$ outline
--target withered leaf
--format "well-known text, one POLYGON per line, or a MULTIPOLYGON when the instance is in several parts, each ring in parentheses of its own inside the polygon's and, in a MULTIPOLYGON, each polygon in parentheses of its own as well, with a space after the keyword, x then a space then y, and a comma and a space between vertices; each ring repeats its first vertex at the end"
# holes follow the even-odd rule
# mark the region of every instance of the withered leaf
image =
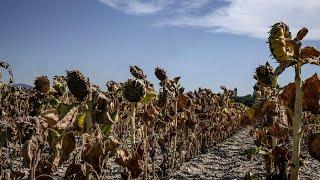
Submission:
POLYGON ((75 149, 76 145, 76 141, 74 136, 73 133, 69 133, 65 135, 64 135, 62 139, 62 152, 64 157, 65 157, 69 156, 71 152, 75 149))
MULTIPOLYGON (((312 113, 316 113, 318 112, 320 107, 319 103, 320 97, 320 80, 318 75, 314 74, 313 76, 307 79, 303 85, 302 89, 304 93, 303 98, 302 106, 304 111, 311 111, 312 113)), ((284 87, 284 88, 283 92, 279 96, 285 106, 291 110, 292 112, 294 111, 295 95, 295 83, 291 83, 284 87)))
POLYGON ((302 49, 301 50, 300 54, 300 58, 304 59, 307 58, 312 58, 319 57, 320 55, 320 51, 319 51, 313 47, 309 46, 306 47, 302 49))

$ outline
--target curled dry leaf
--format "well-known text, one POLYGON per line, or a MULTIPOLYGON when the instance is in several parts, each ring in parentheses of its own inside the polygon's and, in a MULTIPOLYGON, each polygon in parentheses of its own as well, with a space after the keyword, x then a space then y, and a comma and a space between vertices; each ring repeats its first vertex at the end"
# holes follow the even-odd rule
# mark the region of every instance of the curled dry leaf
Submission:
POLYGON ((55 127, 57 127, 59 129, 65 129, 73 122, 76 117, 78 109, 78 107, 73 107, 63 118, 59 120, 55 127))
POLYGON ((259 103, 255 104, 247 111, 248 117, 252 120, 256 120, 266 115, 272 114, 276 106, 276 103, 277 102, 266 99, 259 103))
MULTIPOLYGON (((305 111, 311 111, 312 113, 316 113, 318 112, 320 107, 319 103, 320 97, 320 80, 318 75, 314 73, 314 75, 306 80, 302 88, 304 92, 303 99, 303 103, 302 103, 304 112, 305 111)), ((291 83, 284 87, 284 88, 283 92, 279 96, 284 105, 288 108, 293 112, 294 111, 295 91, 295 83, 291 83)))
POLYGON ((181 78, 182 77, 177 76, 179 77, 174 77, 173 82, 176 84, 178 84, 181 78))
POLYGON ((74 136, 73 133, 68 133, 64 135, 62 139, 62 149, 63 157, 68 157, 75 148, 76 146, 76 141, 74 136))
POLYGON ((100 172, 101 170, 101 166, 100 168, 101 163, 105 158, 106 157, 105 148, 104 144, 101 141, 101 135, 93 136, 88 135, 90 134, 83 134, 82 139, 83 137, 83 141, 84 147, 82 151, 81 158, 84 162, 86 162, 92 166, 97 172, 100 172))
POLYGON ((301 50, 300 54, 300 58, 304 59, 307 58, 315 58, 320 56, 320 51, 319 51, 313 47, 309 46, 306 47, 302 49, 301 50))
POLYGON ((191 99, 187 96, 183 94, 181 94, 178 100, 177 105, 178 111, 181 112, 185 109, 188 109, 191 105, 191 99))
POLYGON ((50 146, 53 147, 58 139, 59 139, 60 135, 56 130, 49 128, 48 131, 47 140, 50 146))
POLYGON ((50 128, 55 126, 59 120, 59 116, 57 111, 54 109, 50 109, 52 110, 48 110, 40 114, 42 115, 39 115, 43 118, 50 128))

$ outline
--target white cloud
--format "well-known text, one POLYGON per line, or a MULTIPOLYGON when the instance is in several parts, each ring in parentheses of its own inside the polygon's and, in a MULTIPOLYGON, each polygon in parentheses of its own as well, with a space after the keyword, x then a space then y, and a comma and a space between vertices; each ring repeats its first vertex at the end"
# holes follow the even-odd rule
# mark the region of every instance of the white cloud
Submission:
POLYGON ((144 14, 153 14, 165 10, 165 13, 171 14, 176 13, 185 13, 193 11, 203 7, 204 5, 213 0, 98 0, 101 2, 115 9, 121 10, 127 14, 139 15, 144 14))
POLYGON ((309 29, 308 39, 320 39, 320 23, 318 19, 320 10, 320 0, 307 0, 303 1, 289 0, 228 0, 226 5, 214 10, 207 14, 199 16, 181 16, 177 18, 171 18, 161 22, 158 24, 163 25, 185 27, 197 27, 206 29, 207 31, 218 32, 224 32, 233 34, 246 35, 252 37, 262 38, 265 39, 270 26, 279 21, 282 21, 287 23, 291 29, 292 33, 294 34, 301 28, 305 26, 309 29))
POLYGON ((98 0, 109 6, 122 11, 128 14, 132 14, 136 15, 147 14, 162 13, 168 18, 156 21, 155 25, 181 27, 191 27, 200 28, 210 32, 221 32, 248 36, 253 37, 266 39, 268 30, 270 26, 277 22, 282 21, 287 23, 291 29, 291 33, 295 34, 300 28, 305 27, 309 28, 309 33, 306 39, 320 39, 320 23, 319 19, 320 5, 320 0, 306 0, 302 1, 294 0, 220 0, 219 7, 215 6, 214 0, 98 0), (206 12, 202 11, 205 6, 206 12))
POLYGON ((140 15, 141 14, 152 14, 162 10, 163 9, 170 4, 171 1, 167 0, 98 0, 101 2, 115 9, 117 9, 123 11, 128 14, 140 15))

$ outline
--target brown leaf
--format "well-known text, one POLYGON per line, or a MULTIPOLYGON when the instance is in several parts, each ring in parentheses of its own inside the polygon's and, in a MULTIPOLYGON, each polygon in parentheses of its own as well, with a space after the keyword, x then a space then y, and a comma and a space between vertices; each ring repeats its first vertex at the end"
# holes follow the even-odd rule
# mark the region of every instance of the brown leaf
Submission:
POLYGON ((320 55, 320 51, 319 51, 313 47, 308 46, 302 49, 301 50, 300 54, 300 58, 304 59, 307 58, 312 58, 319 57, 320 55))
POLYGON ((260 103, 253 106, 253 107, 255 110, 254 114, 254 118, 252 119, 258 119, 266 115, 271 114, 274 110, 276 106, 276 102, 265 99, 266 100, 264 100, 260 103))
POLYGON ((175 84, 178 84, 180 79, 182 78, 178 76, 177 78, 176 76, 173 80, 175 84))
MULTIPOLYGON (((311 111, 312 113, 316 113, 319 111, 320 107, 319 103, 320 97, 320 80, 317 74, 314 74, 314 75, 305 81, 302 88, 304 93, 303 98, 302 106, 304 111, 311 111)), ((288 108, 293 112, 294 111, 295 91, 295 83, 291 83, 284 87, 284 88, 283 92, 279 96, 284 105, 288 108)))
POLYGON ((76 117, 78 108, 79 107, 75 107, 73 108, 60 120, 58 122, 55 126, 59 129, 65 129, 69 126, 71 122, 73 122, 76 117))
POLYGON ((318 113, 320 106, 319 107, 320 93, 320 81, 319 76, 315 73, 313 76, 305 81, 303 90, 304 94, 303 103, 303 108, 304 110, 313 112, 314 114, 318 113))
POLYGON ((291 83, 285 86, 283 91, 279 96, 279 97, 283 104, 293 112, 294 110, 295 91, 295 84, 293 83, 291 83))
POLYGON ((104 160, 105 156, 105 148, 104 148, 102 143, 98 141, 95 141, 93 144, 89 145, 87 144, 83 150, 81 157, 84 161, 88 163, 98 172, 100 172, 101 168, 100 165, 103 160, 104 160))
POLYGON ((59 116, 58 112, 54 109, 50 110, 48 110, 42 113, 41 116, 45 121, 48 125, 50 127, 52 127, 56 125, 59 120, 59 116))
POLYGON ((62 152, 64 157, 70 156, 68 155, 75 149, 76 145, 75 137, 74 137, 73 133, 69 133, 65 135, 64 135, 62 139, 62 152))
POLYGON ((188 109, 190 107, 191 103, 191 101, 189 97, 183 94, 181 94, 179 98, 177 103, 177 107, 179 112, 183 111, 184 109, 188 109))

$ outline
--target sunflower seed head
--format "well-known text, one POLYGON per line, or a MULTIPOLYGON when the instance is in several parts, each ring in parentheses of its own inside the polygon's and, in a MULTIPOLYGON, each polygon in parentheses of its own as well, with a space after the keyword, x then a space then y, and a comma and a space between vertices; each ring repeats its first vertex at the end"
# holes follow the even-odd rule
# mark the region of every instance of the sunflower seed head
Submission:
POLYGON ((109 92, 114 92, 118 90, 120 86, 119 84, 114 81, 110 80, 111 81, 108 81, 106 85, 108 89, 109 92))
POLYGON ((130 72, 135 78, 140 79, 145 79, 146 76, 144 74, 142 69, 137 66, 130 66, 130 72))
POLYGON ((80 101, 82 101, 89 95, 90 91, 90 83, 89 81, 81 72, 73 70, 74 71, 67 71, 67 74, 66 79, 67 85, 72 95, 78 99, 80 101))
POLYGON ((262 65, 257 68, 256 69, 255 79, 256 79, 262 83, 266 85, 271 85, 272 83, 273 78, 274 74, 274 70, 270 65, 268 62, 264 65, 262 65))
POLYGON ((146 88, 144 83, 139 80, 136 80, 130 79, 124 84, 123 89, 123 94, 126 99, 130 102, 137 102, 141 101, 144 96, 146 92, 146 88))
POLYGON ((36 91, 37 91, 41 93, 47 94, 50 90, 50 82, 48 78, 46 77, 48 76, 39 76, 41 77, 37 77, 34 82, 34 84, 36 91))
POLYGON ((167 79, 168 78, 165 70, 158 67, 155 69, 155 76, 161 81, 163 81, 167 79))

